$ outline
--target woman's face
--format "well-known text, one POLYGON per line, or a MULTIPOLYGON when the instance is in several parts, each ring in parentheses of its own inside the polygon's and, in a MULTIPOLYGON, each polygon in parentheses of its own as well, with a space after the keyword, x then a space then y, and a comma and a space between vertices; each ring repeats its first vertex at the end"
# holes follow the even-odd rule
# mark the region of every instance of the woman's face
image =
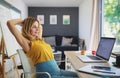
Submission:
POLYGON ((35 21, 32 26, 30 30, 31 35, 35 38, 39 36, 39 34, 42 35, 42 26, 40 25, 39 24, 37 21, 35 21))

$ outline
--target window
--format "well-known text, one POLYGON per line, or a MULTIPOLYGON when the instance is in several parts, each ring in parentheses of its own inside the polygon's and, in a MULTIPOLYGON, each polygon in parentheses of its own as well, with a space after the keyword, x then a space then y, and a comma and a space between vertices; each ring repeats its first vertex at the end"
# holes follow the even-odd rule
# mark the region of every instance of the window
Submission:
POLYGON ((120 51, 120 0, 100 0, 103 1, 102 4, 102 9, 103 7, 102 12, 102 17, 103 15, 102 22, 101 35, 105 37, 116 37, 116 42, 114 47, 113 52, 116 51, 120 51))

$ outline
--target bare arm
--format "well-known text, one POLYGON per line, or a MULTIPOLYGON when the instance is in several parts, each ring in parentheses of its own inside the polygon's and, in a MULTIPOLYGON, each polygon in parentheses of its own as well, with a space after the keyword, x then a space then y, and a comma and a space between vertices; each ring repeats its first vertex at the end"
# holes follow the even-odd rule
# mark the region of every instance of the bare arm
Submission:
POLYGON ((29 43, 31 42, 24 37, 22 35, 19 30, 15 27, 17 24, 22 24, 20 23, 24 20, 20 19, 11 19, 13 20, 8 20, 7 23, 7 25, 12 34, 14 35, 17 41, 21 46, 25 52, 28 52, 30 48, 29 43))

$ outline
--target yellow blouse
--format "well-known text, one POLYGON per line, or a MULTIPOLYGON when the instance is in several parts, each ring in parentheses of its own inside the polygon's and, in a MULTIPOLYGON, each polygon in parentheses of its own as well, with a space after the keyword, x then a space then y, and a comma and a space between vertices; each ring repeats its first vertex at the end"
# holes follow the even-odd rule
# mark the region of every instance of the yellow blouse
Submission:
POLYGON ((26 53, 27 56, 31 58, 35 66, 38 62, 39 63, 44 62, 54 59, 54 57, 52 49, 50 45, 45 42, 43 41, 45 40, 34 40, 32 41, 31 42, 31 47, 29 51, 29 52, 26 53))

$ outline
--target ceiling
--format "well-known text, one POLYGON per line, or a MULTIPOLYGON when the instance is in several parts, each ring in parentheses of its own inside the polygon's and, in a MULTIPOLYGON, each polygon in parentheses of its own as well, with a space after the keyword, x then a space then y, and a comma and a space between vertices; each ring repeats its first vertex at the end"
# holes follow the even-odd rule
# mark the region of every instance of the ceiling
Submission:
POLYGON ((78 7, 82 1, 83 0, 23 0, 28 7, 78 7))

